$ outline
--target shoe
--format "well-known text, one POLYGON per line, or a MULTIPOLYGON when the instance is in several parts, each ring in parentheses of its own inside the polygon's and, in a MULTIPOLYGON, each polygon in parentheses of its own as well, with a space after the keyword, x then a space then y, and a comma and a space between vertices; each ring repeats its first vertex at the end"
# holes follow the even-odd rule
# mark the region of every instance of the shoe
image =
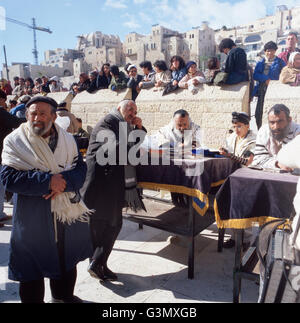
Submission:
POLYGON ((235 245, 235 240, 234 240, 230 238, 231 239, 227 240, 224 244, 223 242, 223 248, 228 249, 233 248, 235 245))
POLYGON ((83 303, 83 302, 80 298, 76 296, 72 296, 71 298, 64 299, 64 300, 52 298, 50 302, 51 303, 70 303, 68 304, 75 303, 83 303))
POLYGON ((0 222, 3 222, 8 221, 12 219, 12 216, 6 215, 2 218, 0 218, 0 222))
POLYGON ((111 281, 115 281, 119 279, 118 278, 117 274, 116 274, 110 270, 107 266, 103 266, 102 269, 103 267, 103 273, 106 279, 111 281))
POLYGON ((102 266, 97 263, 93 260, 90 264, 88 268, 88 271, 90 275, 94 278, 98 279, 103 282, 107 279, 106 278, 103 272, 102 266))
POLYGON ((78 297, 74 295, 70 298, 66 298, 68 299, 63 300, 64 303, 75 304, 83 303, 83 300, 78 297))

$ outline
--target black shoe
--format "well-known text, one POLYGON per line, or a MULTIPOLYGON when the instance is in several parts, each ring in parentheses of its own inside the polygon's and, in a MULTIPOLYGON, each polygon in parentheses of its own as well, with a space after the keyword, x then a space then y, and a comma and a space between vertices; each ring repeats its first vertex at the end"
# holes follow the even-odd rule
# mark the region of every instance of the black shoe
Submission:
POLYGON ((74 303, 83 303, 83 302, 80 298, 76 296, 72 296, 71 298, 67 298, 62 300, 60 299, 56 299, 52 297, 52 301, 51 299, 50 303, 71 303, 69 304, 74 303))
POLYGON ((106 278, 103 272, 102 266, 97 263, 93 260, 90 264, 88 268, 88 271, 92 277, 100 280, 101 281, 105 281, 106 279, 106 278))
POLYGON ((72 303, 76 304, 83 303, 83 300, 78 297, 73 295, 71 298, 64 299, 63 301, 64 303, 68 303, 72 304, 72 303))
POLYGON ((109 280, 114 281, 118 280, 118 276, 113 272, 106 266, 101 267, 103 268, 103 273, 106 279, 109 280))
POLYGON ((231 239, 227 240, 224 244, 223 242, 223 248, 228 249, 233 248, 235 245, 235 240, 234 240, 230 238, 231 239))

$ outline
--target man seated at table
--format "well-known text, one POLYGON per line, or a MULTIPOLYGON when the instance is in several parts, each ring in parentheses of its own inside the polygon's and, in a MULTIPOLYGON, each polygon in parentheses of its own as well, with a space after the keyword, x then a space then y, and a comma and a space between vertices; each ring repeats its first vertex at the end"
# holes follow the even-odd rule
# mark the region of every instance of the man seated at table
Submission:
POLYGON ((170 144, 170 147, 187 148, 191 147, 195 148, 195 147, 199 148, 201 145, 201 132, 200 127, 191 120, 189 113, 185 110, 182 109, 175 112, 172 119, 170 123, 159 130, 153 137, 157 142, 159 146, 165 146, 170 144))
POLYGON ((256 142, 255 154, 252 166, 259 166, 263 168, 288 170, 285 166, 278 163, 277 159, 277 155, 281 148, 289 142, 299 134, 300 134, 300 125, 293 122, 290 116, 290 111, 285 105, 281 104, 276 104, 269 110, 268 115, 268 124, 262 126, 258 132, 256 142))

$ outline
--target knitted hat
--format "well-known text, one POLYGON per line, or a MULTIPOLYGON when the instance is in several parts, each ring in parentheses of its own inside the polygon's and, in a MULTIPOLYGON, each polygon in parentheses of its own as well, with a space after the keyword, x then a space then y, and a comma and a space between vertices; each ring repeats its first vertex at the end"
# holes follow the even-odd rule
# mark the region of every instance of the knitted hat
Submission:
POLYGON ((186 64, 186 66, 187 72, 191 66, 195 64, 196 65, 197 65, 196 62, 192 61, 188 61, 186 64))

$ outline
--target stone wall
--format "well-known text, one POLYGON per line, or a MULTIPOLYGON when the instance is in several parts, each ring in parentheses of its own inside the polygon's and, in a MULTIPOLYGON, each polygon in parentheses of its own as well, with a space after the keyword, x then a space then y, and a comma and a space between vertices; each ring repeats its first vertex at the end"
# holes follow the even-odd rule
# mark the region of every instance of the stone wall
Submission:
POLYGON ((271 108, 276 104, 284 104, 290 109, 292 118, 296 123, 300 124, 300 87, 293 87, 287 84, 283 84, 278 81, 271 81, 268 87, 265 98, 263 118, 263 123, 267 123, 267 114, 270 108, 271 108))
POLYGON ((58 92, 54 93, 48 93, 47 96, 55 100, 58 104, 62 102, 66 102, 67 104, 66 108, 70 111, 71 109, 71 103, 74 97, 70 92, 58 92))
MULTIPOLYGON (((143 120, 145 126, 150 134, 169 123, 175 111, 179 109, 184 109, 189 112, 193 121, 200 125, 203 130, 203 141, 205 145, 211 148, 217 148, 224 143, 226 133, 231 126, 231 113, 234 111, 249 113, 249 88, 248 83, 241 83, 236 85, 220 87, 203 85, 197 94, 193 95, 187 90, 182 90, 163 96, 161 91, 155 91, 154 89, 142 90, 136 101, 138 108, 138 114, 143 120)), ((118 93, 107 90, 101 90, 93 94, 85 92, 78 94, 71 103, 71 112, 83 120, 83 126, 86 128, 95 126, 97 122, 122 100, 130 94, 126 91, 118 93)))

